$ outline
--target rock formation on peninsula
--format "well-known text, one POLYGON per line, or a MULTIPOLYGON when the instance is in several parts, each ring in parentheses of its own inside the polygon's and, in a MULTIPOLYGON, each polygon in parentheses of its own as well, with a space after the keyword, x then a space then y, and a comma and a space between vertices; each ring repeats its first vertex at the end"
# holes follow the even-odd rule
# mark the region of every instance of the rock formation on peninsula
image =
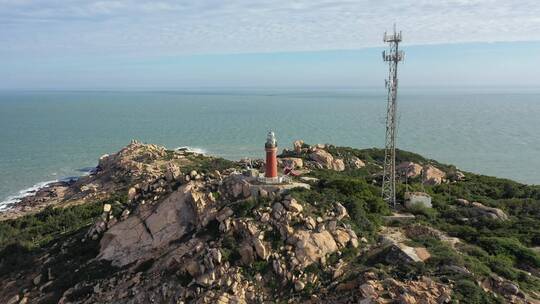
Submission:
POLYGON ((383 151, 376 149, 361 150, 324 144, 309 145, 299 140, 279 155, 280 167, 292 168, 291 184, 283 185, 264 185, 252 173, 265 167, 261 160, 230 161, 183 150, 168 150, 163 147, 134 141, 118 152, 101 157, 94 172, 75 181, 53 184, 26 198, 11 210, 0 214, 0 303, 465 303, 539 303, 540 295, 540 232, 540 188, 465 172, 409 152, 398 151, 398 174, 404 183, 400 191, 424 191, 433 199, 432 209, 417 205, 392 211, 380 198, 380 179, 383 151))

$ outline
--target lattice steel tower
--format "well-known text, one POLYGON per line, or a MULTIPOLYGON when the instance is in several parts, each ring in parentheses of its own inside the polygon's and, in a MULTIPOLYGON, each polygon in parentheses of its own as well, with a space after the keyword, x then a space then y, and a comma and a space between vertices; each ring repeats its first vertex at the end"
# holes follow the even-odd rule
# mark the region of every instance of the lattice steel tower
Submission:
POLYGON ((382 198, 392 207, 396 207, 396 140, 397 132, 396 128, 397 122, 397 102, 396 104, 398 83, 397 73, 398 63, 403 60, 404 54, 398 47, 402 39, 401 32, 397 33, 394 25, 393 33, 389 34, 385 32, 383 41, 389 44, 389 49, 383 52, 383 60, 389 64, 389 74, 388 78, 385 82, 387 91, 387 106, 386 129, 385 152, 385 156, 383 176, 382 187, 382 198))

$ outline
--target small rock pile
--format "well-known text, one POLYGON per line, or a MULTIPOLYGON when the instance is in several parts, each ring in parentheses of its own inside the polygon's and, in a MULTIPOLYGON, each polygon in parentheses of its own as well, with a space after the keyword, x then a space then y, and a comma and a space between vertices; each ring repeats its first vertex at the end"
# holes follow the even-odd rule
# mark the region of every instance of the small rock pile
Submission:
POLYGON ((376 274, 371 272, 364 272, 359 279, 343 282, 336 286, 336 291, 342 295, 334 302, 345 303, 350 303, 352 302, 365 304, 372 303, 393 303, 414 304, 418 303, 435 304, 450 303, 451 300, 452 286, 436 282, 427 277, 422 277, 417 280, 411 280, 404 282, 390 278, 382 279, 376 274))

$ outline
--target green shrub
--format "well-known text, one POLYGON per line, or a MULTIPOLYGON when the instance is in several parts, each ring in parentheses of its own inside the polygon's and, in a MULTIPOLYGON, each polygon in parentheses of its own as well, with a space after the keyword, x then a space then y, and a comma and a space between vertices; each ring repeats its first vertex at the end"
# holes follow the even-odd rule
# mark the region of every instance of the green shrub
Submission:
POLYGON ((495 237, 481 237, 478 242, 485 250, 494 255, 500 255, 511 256, 514 260, 518 260, 530 265, 534 267, 540 267, 540 258, 539 254, 530 249, 525 247, 517 240, 513 238, 495 237))
POLYGON ((221 250, 223 261, 228 261, 232 264, 241 259, 241 257, 238 251, 239 244, 232 234, 228 234, 223 237, 221 250))
POLYGON ((277 250, 282 246, 285 244, 283 238, 282 240, 281 233, 276 229, 272 229, 271 231, 267 231, 265 234, 265 239, 269 240, 271 244, 273 250, 277 250))
POLYGON ((217 157, 213 157, 202 155, 188 155, 188 159, 194 163, 188 166, 185 166, 183 170, 187 172, 194 170, 204 173, 210 173, 216 170, 221 171, 230 168, 238 168, 237 163, 229 160, 217 157))
POLYGON ((234 203, 229 205, 230 207, 234 212, 236 216, 240 217, 244 217, 251 216, 252 211, 256 208, 263 205, 270 205, 271 200, 267 198, 262 198, 258 197, 260 198, 250 198, 246 200, 240 201, 234 203))
POLYGON ((453 290, 454 292, 454 298, 460 302, 465 303, 475 304, 479 304, 504 303, 501 299, 495 298, 491 295, 483 291, 481 287, 474 282, 469 280, 460 280, 456 282, 456 285, 453 290))
POLYGON ((324 214, 327 210, 335 208, 335 202, 340 202, 346 207, 350 216, 353 229, 359 234, 367 236, 373 235, 376 231, 378 226, 382 223, 381 216, 386 215, 390 213, 389 206, 380 198, 380 189, 367 183, 364 179, 346 176, 341 173, 330 170, 317 171, 317 177, 321 179, 318 186, 311 190, 294 190, 293 195, 300 201, 304 201, 307 213, 311 212, 318 216, 324 214))
POLYGON ((79 229, 82 227, 92 224, 97 217, 102 213, 103 204, 111 202, 109 201, 91 203, 65 208, 54 208, 50 206, 38 213, 33 215, 27 215, 17 219, 9 220, 0 222, 0 249, 6 248, 10 244, 17 244, 29 248, 37 247, 46 243, 62 235, 79 229))
POLYGON ((409 210, 408 211, 415 215, 419 216, 424 217, 431 220, 436 218, 438 214, 438 212, 434 209, 422 206, 421 204, 416 204, 407 209, 409 210))

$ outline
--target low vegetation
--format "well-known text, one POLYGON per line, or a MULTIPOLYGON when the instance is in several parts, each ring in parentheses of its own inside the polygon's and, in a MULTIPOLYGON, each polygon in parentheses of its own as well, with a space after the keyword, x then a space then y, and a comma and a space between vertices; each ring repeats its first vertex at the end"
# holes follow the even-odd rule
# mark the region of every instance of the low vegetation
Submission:
MULTIPOLYGON (((398 186, 398 197, 402 198, 405 191, 425 191, 433 197, 433 208, 416 207, 408 211, 416 214, 418 223, 434 227, 452 236, 460 238, 464 242, 456 250, 434 238, 419 238, 413 240, 414 245, 426 247, 432 256, 426 264, 412 265, 386 265, 376 262, 370 263, 363 257, 356 257, 357 261, 353 264, 360 271, 367 266, 373 266, 391 276, 397 276, 408 279, 422 275, 429 275, 443 282, 450 282, 455 285, 454 299, 464 303, 502 303, 501 299, 485 292, 477 283, 495 274, 516 283, 525 292, 540 292, 540 281, 537 276, 540 271, 540 256, 534 247, 540 247, 540 186, 529 186, 505 179, 466 173, 466 180, 432 186, 422 184, 420 179, 410 179, 407 185, 402 184, 398 186), (455 203, 459 198, 480 202, 484 205, 499 208, 509 215, 510 219, 505 221, 476 218, 470 210, 455 203)), ((357 157, 367 162, 367 166, 361 169, 348 169, 342 172, 327 170, 314 170, 310 175, 319 179, 317 185, 310 190, 294 190, 293 194, 298 200, 312 203, 308 206, 315 215, 325 213, 334 201, 342 202, 347 208, 351 217, 351 224, 358 234, 373 239, 377 237, 378 227, 382 224, 381 217, 388 214, 390 210, 380 198, 380 187, 374 181, 384 159, 384 151, 377 149, 360 150, 330 146, 327 150, 336 156, 345 160, 353 157, 357 157)), ((397 151, 397 163, 404 161, 433 165, 450 174, 457 170, 454 166, 445 165, 410 152, 397 151)))
MULTIPOLYGON (((87 239, 83 242, 87 229, 102 213, 104 203, 116 204, 121 202, 116 198, 110 200, 63 208, 55 208, 49 207, 37 214, 29 215, 16 219, 0 222, 0 276, 16 271, 21 275, 39 268, 46 270, 41 275, 43 281, 50 277, 55 277, 54 283, 46 288, 46 292, 51 291, 50 295, 40 303, 57 303, 64 291, 78 282, 94 280, 105 277, 114 272, 115 268, 103 262, 87 263, 99 253, 98 240, 87 239), (43 255, 51 257, 43 262, 43 255)), ((82 288, 88 293, 93 291, 82 288)), ((75 295, 83 298, 84 294, 75 295)))
POLYGON ((103 201, 66 208, 53 208, 51 205, 41 212, 33 215, 27 215, 17 219, 0 222, 0 248, 5 248, 9 246, 17 246, 29 249, 39 247, 63 235, 68 234, 81 228, 88 226, 93 223, 95 218, 102 214, 103 206, 103 201))

